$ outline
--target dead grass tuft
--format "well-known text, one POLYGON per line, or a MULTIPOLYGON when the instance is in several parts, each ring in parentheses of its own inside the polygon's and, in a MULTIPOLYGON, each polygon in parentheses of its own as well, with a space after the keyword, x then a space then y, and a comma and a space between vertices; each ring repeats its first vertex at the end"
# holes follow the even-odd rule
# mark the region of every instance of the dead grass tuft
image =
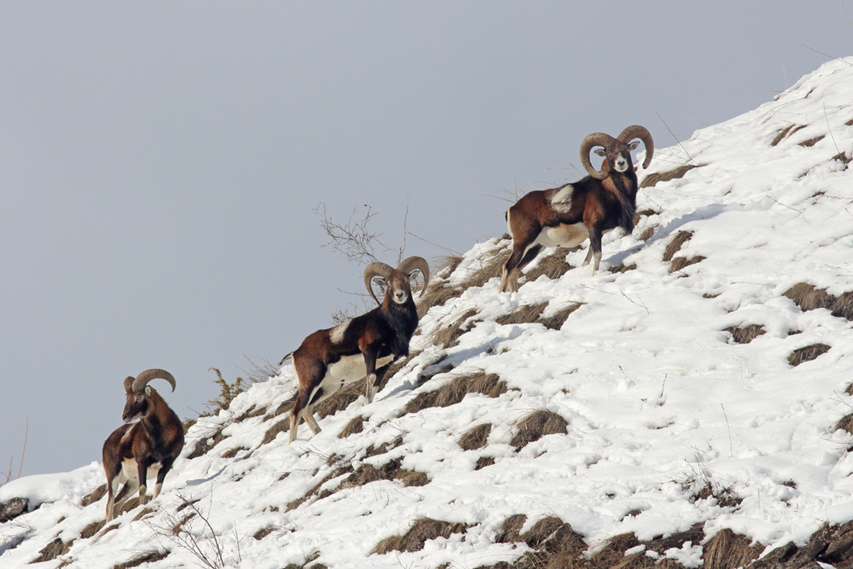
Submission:
POLYGON ((508 245, 506 249, 494 251, 487 257, 481 260, 480 268, 473 272, 466 281, 460 285, 460 289, 463 291, 469 288, 474 287, 482 286, 493 278, 500 276, 502 266, 505 264, 511 254, 511 250, 508 245))
POLYGON ((839 153, 834 156, 833 156, 831 160, 837 160, 841 162, 845 165, 845 166, 849 164, 853 158, 846 156, 848 155, 844 152, 839 152, 839 153))
POLYGON ((521 534, 521 530, 527 520, 527 516, 524 514, 515 514, 505 519, 497 533, 495 540, 496 543, 513 543, 522 541, 521 534))
POLYGON ((574 531, 570 524, 563 522, 559 517, 546 517, 536 522, 521 538, 527 545, 534 549, 550 552, 573 552, 578 553, 586 549, 586 545, 581 536, 574 531))
POLYGON ((638 235, 637 239, 644 242, 650 239, 654 236, 655 228, 657 227, 656 225, 647 228, 638 235))
POLYGON ((853 435, 853 412, 843 417, 836 423, 835 430, 843 430, 853 435))
POLYGON ((227 437, 223 433, 224 426, 216 431, 212 437, 208 437, 198 440, 193 450, 187 458, 191 459, 197 458, 205 454, 227 437))
POLYGON ((507 391, 507 385, 497 374, 487 374, 482 370, 454 378, 452 381, 435 390, 419 394, 415 398, 408 402, 404 408, 404 414, 415 413, 427 408, 438 407, 447 407, 461 402, 468 393, 479 393, 494 398, 498 397, 507 391))
POLYGON ((821 343, 817 343, 793 351, 788 358, 789 364, 795 367, 801 364, 815 359, 829 350, 831 346, 821 343))
MULTIPOLYGON (((96 502, 105 496, 107 492, 107 488, 106 484, 102 484, 90 493, 84 497, 81 501, 81 505, 84 507, 88 506, 96 502)), ((0 522, 7 521, 0 516, 0 522)))
POLYGON ((668 272, 672 273, 680 271, 687 267, 698 263, 705 259, 706 257, 700 255, 698 256, 694 256, 690 258, 682 257, 677 257, 672 260, 669 267, 668 272))
POLYGON ((758 558, 764 549, 761 544, 751 545, 751 540, 744 536, 736 534, 729 529, 723 529, 706 542, 703 546, 703 568, 708 569, 736 569, 740 567, 748 567, 752 561, 758 558))
POLYGON ((492 427, 492 423, 486 423, 472 428, 459 439, 458 444, 462 449, 467 451, 479 449, 485 447, 492 427))
POLYGON ((401 468, 402 458, 396 458, 378 467, 375 467, 369 464, 362 464, 359 468, 354 470, 347 479, 342 482, 339 489, 358 487, 374 482, 382 480, 395 480, 400 481, 405 487, 416 486, 423 486, 429 483, 429 478, 425 473, 401 468))
POLYGON ((65 555, 69 551, 73 541, 68 543, 63 542, 59 537, 57 537, 46 545, 46 546, 39 551, 39 556, 32 560, 29 564, 39 563, 52 560, 61 555, 65 555))
POLYGON ((627 272, 631 270, 637 269, 637 264, 632 264, 626 265, 623 263, 618 264, 620 265, 616 265, 609 268, 609 272, 613 274, 619 274, 627 272))
POLYGON ((570 315, 583 305, 580 303, 574 303, 558 310, 550 316, 542 316, 536 321, 542 324, 547 328, 553 330, 560 330, 570 315))
POLYGON ((783 139, 793 134, 799 130, 806 127, 803 125, 798 125, 792 124, 787 127, 778 131, 777 130, 777 134, 771 142, 771 146, 774 147, 778 145, 783 139))
POLYGON ((573 267, 566 259, 567 249, 559 247, 547 255, 541 255, 536 259, 536 263, 527 271, 524 274, 528 282, 534 281, 543 275, 552 280, 558 279, 573 267))
POLYGON ((462 290, 447 286, 446 283, 440 281, 431 286, 424 295, 417 303, 417 311, 419 318, 423 318, 432 306, 439 306, 445 304, 449 299, 461 296, 462 290))
POLYGON ((259 530, 252 535, 255 540, 262 540, 274 531, 275 531, 275 527, 269 526, 259 530))
POLYGON ((364 419, 365 418, 361 415, 353 418, 338 435, 338 438, 346 438, 353 434, 359 433, 363 431, 364 419))
POLYGON ((130 568, 149 563, 153 563, 166 558, 170 552, 166 551, 155 550, 153 551, 146 552, 126 562, 113 565, 113 569, 130 569, 130 568))
POLYGON ((692 231, 679 230, 675 235, 666 248, 663 257, 663 262, 670 262, 676 254, 688 240, 692 237, 693 233, 692 231))
POLYGON ((276 438, 279 433, 285 432, 289 432, 289 418, 285 418, 277 422, 271 427, 267 430, 262 440, 262 444, 267 444, 271 442, 276 438))
POLYGON ((286 512, 292 511, 300 506, 315 495, 317 495, 319 500, 331 495, 332 491, 326 490, 321 492, 320 488, 331 480, 354 470, 351 465, 346 467, 338 468, 329 473, 311 488, 305 495, 290 502, 286 507, 286 512))
POLYGON ((815 145, 815 144, 825 138, 825 135, 820 135, 815 137, 814 137, 804 141, 800 142, 799 145, 803 147, 811 147, 815 145))
POLYGON ((495 463, 494 457, 488 456, 481 456, 477 461, 475 465, 475 470, 479 470, 488 466, 494 465, 495 463))
POLYGON ((497 318, 496 321, 498 324, 505 325, 528 323, 536 322, 541 314, 548 305, 548 301, 542 303, 533 305, 523 305, 518 307, 510 313, 497 318))
POLYGON ((748 344, 757 337, 766 333, 765 329, 762 325, 754 324, 738 327, 730 327, 723 330, 732 334, 732 339, 735 343, 742 344, 748 344))
POLYGON ((782 294, 790 299, 804 311, 823 308, 830 310, 833 316, 840 317, 853 321, 853 291, 846 292, 837 297, 827 292, 826 289, 820 289, 808 283, 801 282, 793 286, 782 294))
POLYGON ((477 311, 473 309, 469 309, 459 317, 456 321, 444 328, 435 332, 432 336, 432 341, 434 345, 440 346, 446 349, 454 346, 458 343, 458 339, 466 332, 470 329, 474 322, 467 322, 471 317, 478 315, 477 311))
POLYGON ((660 173, 653 173, 646 176, 640 184, 638 188, 643 188, 655 186, 658 183, 682 178, 687 172, 695 168, 701 167, 701 165, 686 164, 669 171, 660 173))
POLYGON ((403 536, 392 536, 381 541, 373 548, 373 553, 381 555, 394 551, 403 552, 413 552, 422 550, 427 541, 436 539, 441 537, 448 538, 453 534, 466 532, 469 526, 467 524, 442 521, 429 518, 420 518, 414 522, 411 528, 403 536))
POLYGON ((567 429, 568 423, 563 417, 556 413, 545 410, 538 410, 518 422, 519 431, 513 438, 510 444, 519 450, 528 444, 537 440, 544 436, 552 434, 567 434, 567 429))

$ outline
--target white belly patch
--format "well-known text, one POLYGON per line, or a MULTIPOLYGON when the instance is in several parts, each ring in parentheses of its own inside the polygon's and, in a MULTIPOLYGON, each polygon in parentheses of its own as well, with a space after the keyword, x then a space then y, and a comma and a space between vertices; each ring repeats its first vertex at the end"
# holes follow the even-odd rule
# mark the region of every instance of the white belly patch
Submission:
MULTIPOLYGON (((125 482, 132 481, 135 485, 139 486, 137 462, 133 459, 126 459, 122 461, 121 482, 125 482)), ((148 468, 147 475, 147 485, 156 482, 157 475, 161 467, 161 463, 156 463, 148 468)))
MULTIPOLYGON (((323 393, 320 399, 324 399, 336 392, 348 383, 360 380, 366 376, 366 367, 363 355, 359 353, 351 356, 344 356, 337 362, 328 366, 326 374, 317 389, 323 388, 323 393)), ((376 369, 383 367, 393 361, 394 356, 386 356, 376 360, 376 369)))
POLYGON ((583 223, 576 223, 574 224, 562 224, 552 227, 544 227, 537 238, 536 242, 547 247, 563 246, 568 247, 573 247, 581 244, 588 239, 589 235, 587 228, 583 223))

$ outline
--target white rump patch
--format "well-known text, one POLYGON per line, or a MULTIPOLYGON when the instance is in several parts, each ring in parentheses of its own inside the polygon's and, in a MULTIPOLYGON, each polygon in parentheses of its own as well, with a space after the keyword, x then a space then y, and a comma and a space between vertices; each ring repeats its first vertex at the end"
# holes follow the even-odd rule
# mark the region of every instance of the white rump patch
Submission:
POLYGON ((555 191, 551 198, 551 206, 557 211, 564 214, 570 210, 572 203, 572 196, 574 188, 571 184, 566 184, 555 191))
POLYGON ((348 321, 335 327, 331 331, 330 336, 330 340, 335 344, 339 344, 343 341, 344 335, 351 321, 348 321))
MULTIPOLYGON (((122 462, 122 469, 119 478, 121 483, 130 482, 134 486, 139 486, 138 467, 135 459, 124 459, 122 462)), ((150 484, 151 481, 156 481, 157 475, 162 465, 158 462, 150 466, 147 471, 147 480, 150 484)))

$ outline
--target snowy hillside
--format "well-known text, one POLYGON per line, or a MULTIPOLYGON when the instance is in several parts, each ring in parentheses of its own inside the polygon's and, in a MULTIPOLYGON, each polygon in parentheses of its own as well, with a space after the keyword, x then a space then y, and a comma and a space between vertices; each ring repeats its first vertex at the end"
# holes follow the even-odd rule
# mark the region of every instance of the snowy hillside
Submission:
POLYGON ((580 265, 587 249, 548 251, 528 270, 518 294, 498 294, 499 266, 510 250, 508 238, 482 242, 435 274, 421 305, 426 311, 412 345, 413 353, 368 406, 357 390, 319 421, 324 431, 314 438, 303 423, 296 443, 287 445, 287 401, 294 392, 291 366, 238 397, 227 412, 200 420, 189 432, 186 447, 157 500, 103 527, 105 500, 84 499, 104 481, 99 463, 65 474, 27 477, 0 487, 0 503, 26 496, 30 511, 0 525, 0 568, 24 566, 106 568, 140 565, 159 568, 205 565, 191 547, 216 566, 267 569, 290 567, 557 567, 590 566, 735 567, 764 552, 765 562, 810 557, 829 564, 851 559, 853 544, 842 525, 853 519, 853 436, 845 429, 853 402, 847 390, 853 379, 853 300, 853 190, 853 58, 828 63, 771 102, 728 122, 697 131, 689 141, 657 150, 649 170, 640 172, 639 221, 632 236, 614 231, 604 238, 602 271, 593 277, 580 265), (822 530, 823 548, 807 551, 822 530))

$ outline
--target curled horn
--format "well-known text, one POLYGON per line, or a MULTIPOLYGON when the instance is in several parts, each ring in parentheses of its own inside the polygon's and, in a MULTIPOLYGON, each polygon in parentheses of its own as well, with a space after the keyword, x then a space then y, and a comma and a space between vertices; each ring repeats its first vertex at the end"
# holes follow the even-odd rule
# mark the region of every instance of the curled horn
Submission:
POLYGON ((132 391, 132 384, 134 380, 133 376, 128 376, 124 381, 124 387, 126 391, 128 393, 132 391))
POLYGON ((427 288, 429 280, 429 267, 427 261, 421 257, 417 256, 412 256, 403 260, 398 267, 398 270, 407 275, 418 269, 422 274, 424 279, 424 284, 419 296, 419 298, 422 297, 427 288))
MULTIPOLYGON (((168 372, 162 369, 150 369, 142 372, 136 378, 132 380, 132 391, 137 392, 141 391, 147 384, 150 381, 157 378, 166 380, 171 386, 174 392, 176 385, 176 379, 168 372)), ((127 388, 128 381, 126 378, 125 385, 127 388)))
POLYGON ((594 178, 598 180, 604 180, 608 175, 602 165, 602 170, 598 171, 593 168, 590 161, 590 153, 593 147, 597 146, 601 146, 606 148, 617 140, 605 133, 598 132, 590 134, 582 141, 580 148, 580 155, 582 163, 586 171, 594 178))
POLYGON ((371 286, 372 277, 378 276, 384 279, 388 277, 393 270, 389 265, 379 262, 373 262, 367 266, 364 272, 364 282, 367 289, 370 294, 377 303, 378 304, 382 304, 377 298, 371 286))
POLYGON ((645 149, 645 157, 643 165, 643 169, 648 168, 654 153, 654 145, 652 137, 648 130, 644 127, 639 125, 633 125, 624 129, 617 138, 626 144, 635 138, 639 138, 644 143, 645 149))

